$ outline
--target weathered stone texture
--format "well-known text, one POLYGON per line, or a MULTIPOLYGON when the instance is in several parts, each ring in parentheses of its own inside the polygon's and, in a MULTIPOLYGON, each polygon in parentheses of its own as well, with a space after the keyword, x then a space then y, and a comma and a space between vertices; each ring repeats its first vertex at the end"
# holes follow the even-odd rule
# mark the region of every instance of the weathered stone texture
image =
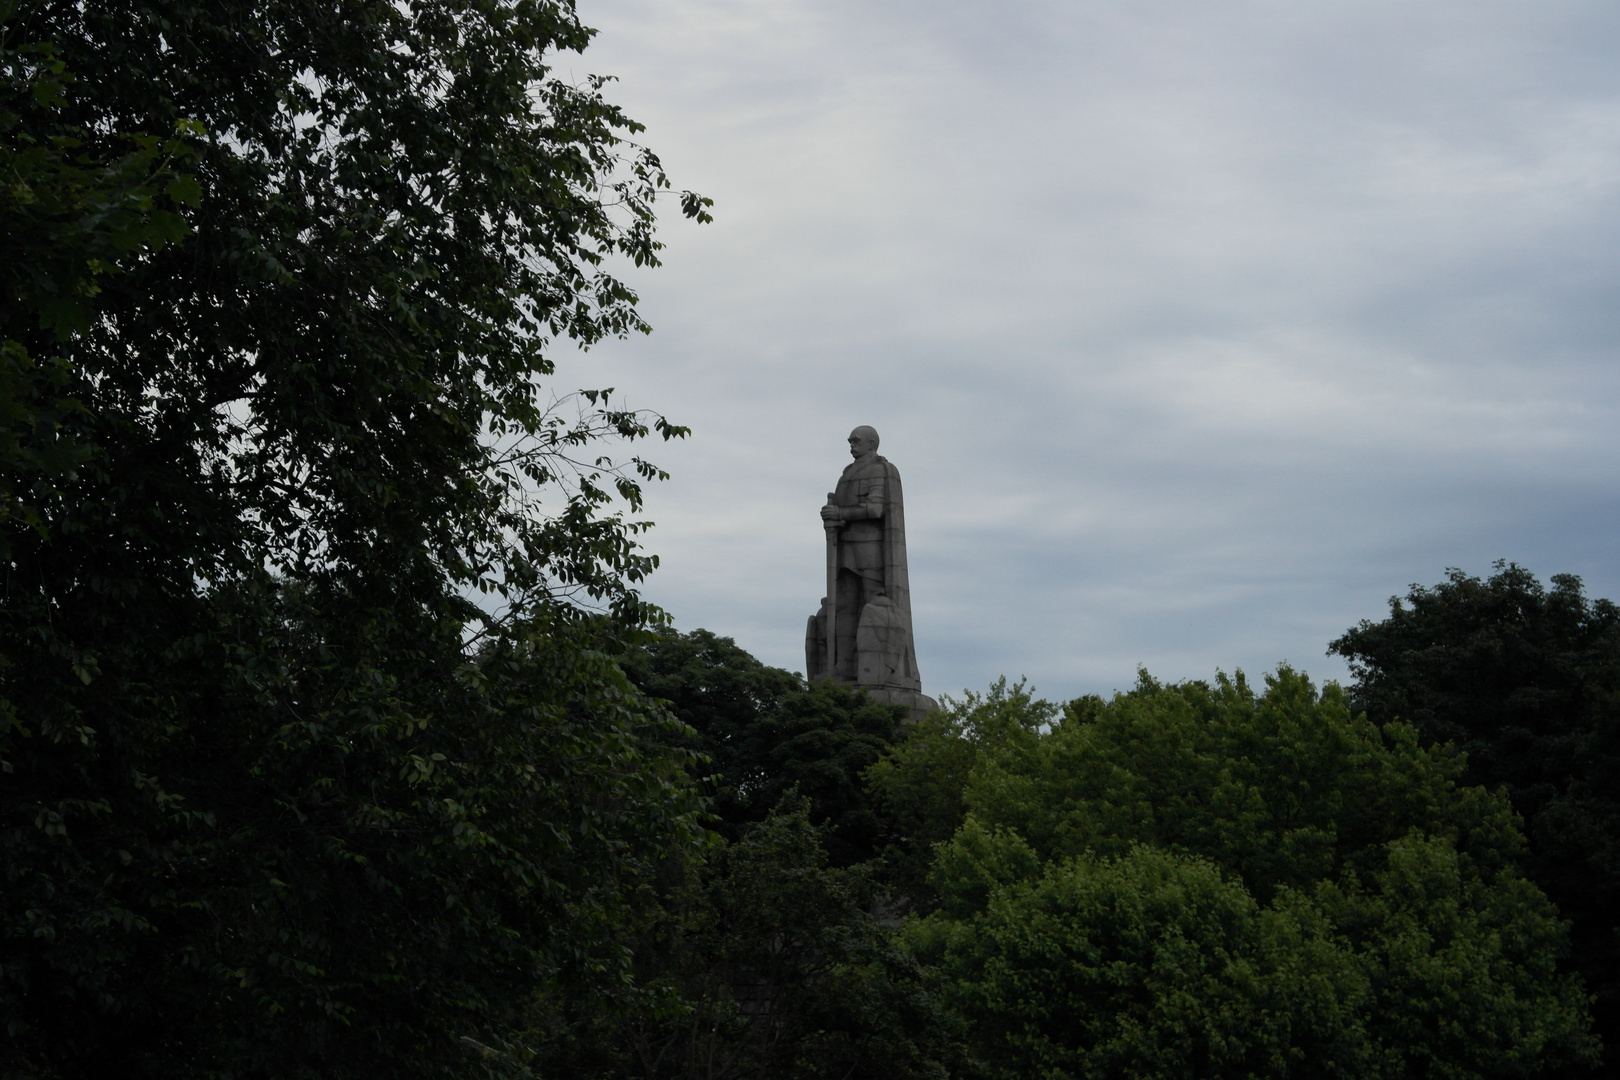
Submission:
POLYGON ((826 678, 867 690, 874 699, 907 706, 914 721, 938 706, 933 699, 923 695, 915 657, 906 548, 903 492, 897 468, 877 454, 878 436, 872 427, 857 427, 848 438, 854 461, 846 467, 821 513, 827 540, 828 595, 806 626, 806 673, 812 680, 826 678))

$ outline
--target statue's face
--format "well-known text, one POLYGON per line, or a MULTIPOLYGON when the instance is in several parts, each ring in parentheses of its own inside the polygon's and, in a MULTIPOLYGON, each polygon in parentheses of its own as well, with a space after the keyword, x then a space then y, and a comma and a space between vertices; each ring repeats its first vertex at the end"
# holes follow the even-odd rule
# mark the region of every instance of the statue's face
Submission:
POLYGON ((857 427, 848 438, 852 457, 858 459, 876 452, 878 445, 878 439, 875 431, 867 427, 857 427))

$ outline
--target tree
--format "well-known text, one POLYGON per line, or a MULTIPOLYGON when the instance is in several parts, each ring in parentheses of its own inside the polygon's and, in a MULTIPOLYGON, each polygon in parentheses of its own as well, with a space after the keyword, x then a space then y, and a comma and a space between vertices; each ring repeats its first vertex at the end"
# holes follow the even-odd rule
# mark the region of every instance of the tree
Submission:
POLYGON ((1029 881, 994 890, 982 915, 966 924, 936 923, 915 934, 926 952, 940 952, 960 1006, 973 1017, 983 1073, 994 1076, 1330 1076, 1380 1075, 1375 1062, 1368 1060, 1357 1013, 1367 993, 1366 980, 1310 905, 1290 904, 1262 910, 1249 893, 1207 861, 1140 846, 1115 859, 1084 857, 1055 863, 1029 881))
MULTIPOLYGON (((89 325, 102 276, 117 272, 132 254, 158 250, 187 234, 185 222, 172 206, 196 202, 195 179, 171 165, 189 160, 195 150, 182 138, 135 137, 112 141, 102 157, 80 152, 86 133, 61 121, 70 76, 49 43, 18 43, 0 35, 0 225, 0 239, 10 258, 0 268, 0 286, 8 302, 0 312, 0 525, 41 526, 38 501, 55 493, 54 484, 86 460, 86 451, 64 427, 68 418, 82 411, 83 404, 66 396, 72 369, 52 346, 89 325), (32 355, 20 337, 29 337, 45 353, 32 355)), ((13 0, 0 6, 0 22, 10 24, 19 5, 13 0)), ((9 555, 9 530, 0 534, 0 556, 9 555)), ((184 122, 176 135, 196 133, 184 122)))
POLYGON ((799 675, 764 665, 730 640, 699 629, 683 635, 666 628, 649 633, 622 661, 629 676, 647 694, 666 701, 693 734, 680 745, 711 760, 718 827, 728 839, 738 839, 746 827, 762 821, 790 791, 808 798, 810 820, 829 829, 825 842, 834 867, 845 867, 872 859, 891 838, 892 830, 861 777, 901 735, 904 710, 874 702, 858 691, 824 680, 808 685, 799 675))
POLYGON ((1554 970, 1567 939, 1554 908, 1515 868, 1522 842, 1505 799, 1457 783, 1462 760, 1443 748, 1421 748, 1414 729, 1353 719, 1337 686, 1318 693, 1304 676, 1284 668, 1257 695, 1241 677, 1163 687, 1144 674, 1137 688, 1108 702, 1081 698, 1050 730, 1018 735, 980 756, 964 790, 965 822, 937 854, 931 877, 941 906, 908 932, 919 957, 940 966, 986 1076, 1516 1076, 1595 1058, 1581 983, 1554 970))
POLYGON ((968 690, 960 700, 944 695, 940 708, 916 724, 899 743, 865 771, 864 778, 890 825, 887 850, 888 878, 915 911, 931 911, 937 898, 927 879, 938 846, 954 836, 966 817, 965 797, 969 779, 982 759, 1027 749, 1060 713, 1056 706, 1036 698, 1023 681, 1010 686, 1003 676, 983 695, 968 690))
POLYGON ((1610 1070, 1620 1064, 1620 863, 1620 610, 1608 600, 1589 600, 1575 575, 1554 575, 1547 589, 1525 568, 1498 561, 1493 574, 1484 580, 1453 569, 1436 587, 1413 586, 1405 599, 1391 598, 1389 617, 1379 622, 1364 621, 1329 646, 1352 663, 1354 704, 1379 725, 1399 720, 1415 725, 1426 739, 1452 743, 1466 754, 1468 781, 1504 791, 1525 821, 1529 847, 1523 862, 1526 874, 1573 920, 1573 950, 1569 963, 1596 993, 1595 1024, 1606 1045, 1610 1070))
POLYGON ((647 630, 619 661, 641 691, 665 703, 684 726, 661 730, 673 747, 698 756, 713 798, 715 836, 703 852, 672 853, 618 938, 633 959, 634 989, 616 998, 548 999, 532 1025, 542 1071, 579 1077, 710 1078, 753 1076, 942 1076, 957 1047, 943 1023, 932 976, 895 944, 875 855, 891 833, 862 781, 862 772, 901 736, 903 710, 871 702, 863 693, 764 665, 730 640, 701 629, 684 634, 661 626, 647 630))
POLYGON ((744 827, 737 842, 723 841, 673 875, 662 903, 641 926, 635 940, 638 997, 606 1008, 558 1002, 549 1025, 554 1037, 545 1068, 557 1075, 715 1080, 746 1077, 944 1078, 958 1051, 938 1006, 936 981, 896 944, 893 935, 869 914, 875 887, 869 867, 829 867, 823 842, 827 831, 810 823, 808 800, 791 795, 761 821, 744 827))
MULTIPOLYGON (((600 440, 684 433, 660 417, 618 409, 606 392, 554 393, 551 343, 646 330, 609 260, 656 264, 655 197, 669 186, 656 156, 626 140, 640 128, 602 96, 605 79, 559 79, 551 54, 585 48, 592 36, 567 2, 46 2, 3 8, 5 235, 27 241, 7 250, 6 377, 23 405, 3 417, 5 603, 0 606, 0 835, 6 879, 0 894, 0 1070, 45 1077, 128 1075, 426 1076, 520 1067, 522 1052, 480 1060, 467 1046, 503 1046, 541 987, 593 995, 618 987, 627 962, 614 929, 665 855, 697 841, 696 807, 668 716, 633 688, 610 659, 649 612, 634 587, 656 562, 637 547, 640 483, 662 475, 644 459, 607 457, 600 440)), ((686 216, 706 219, 705 199, 682 193, 686 216)))

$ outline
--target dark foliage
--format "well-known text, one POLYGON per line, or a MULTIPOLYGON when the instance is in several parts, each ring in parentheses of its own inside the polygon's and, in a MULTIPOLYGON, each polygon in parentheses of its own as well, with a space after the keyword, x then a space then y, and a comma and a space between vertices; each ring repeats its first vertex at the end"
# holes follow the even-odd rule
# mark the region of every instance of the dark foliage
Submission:
MULTIPOLYGON (((1580 981, 1555 969, 1568 941, 1557 912, 1514 864, 1523 844, 1505 798, 1457 782, 1463 763, 1447 747, 1423 747, 1408 724, 1375 725, 1352 715, 1338 686, 1318 692, 1303 675, 1283 668, 1258 693, 1240 676, 1166 687, 1143 675, 1136 689, 1106 702, 1085 698, 1049 727, 1050 705, 1000 693, 1000 724, 974 726, 975 759, 961 798, 966 814, 951 841, 938 847, 931 878, 941 897, 936 911, 906 929, 917 954, 943 968, 945 997, 964 1019, 982 1075, 1010 1080, 1028 1076, 1163 1077, 1489 1077, 1535 1075, 1563 1064, 1596 1060, 1580 981)), ((907 746, 896 751, 887 785, 933 784, 907 746)))
POLYGON ((665 702, 686 727, 664 729, 674 748, 705 762, 717 833, 706 853, 665 859, 656 885, 619 937, 634 959, 635 987, 626 996, 545 1000, 533 1026, 540 1070, 560 1076, 716 1079, 731 1077, 944 1077, 958 1045, 941 1018, 936 980, 899 947, 883 918, 885 895, 873 856, 892 830, 877 814, 861 775, 900 736, 903 711, 873 703, 860 693, 764 665, 733 642, 702 629, 685 634, 663 628, 646 630, 619 663, 643 692, 665 702))
POLYGON ((566 2, 275 3, 97 0, 0 5, 4 266, 0 646, 0 1071, 29 1076, 433 1076, 518 1067, 522 1053, 472 1057, 465 1042, 504 1047, 540 987, 618 987, 626 962, 614 934, 658 860, 696 840, 696 809, 663 715, 607 659, 646 613, 633 585, 654 563, 636 547, 638 487, 656 468, 582 449, 607 436, 680 435, 681 428, 610 407, 604 393, 552 396, 547 348, 557 335, 587 343, 644 327, 606 259, 656 263, 652 200, 667 183, 654 155, 625 141, 638 127, 601 96, 602 80, 556 79, 548 54, 586 47, 591 36, 566 2), (499 619, 465 598, 476 589, 503 600, 499 619))
POLYGON ((1554 574, 1547 589, 1525 568, 1498 562, 1491 577, 1482 579, 1454 570, 1436 587, 1413 586, 1405 599, 1393 598, 1388 619, 1362 623, 1329 646, 1352 663, 1354 704, 1380 725, 1399 719, 1416 725, 1426 738, 1453 743, 1467 754, 1469 781, 1504 790, 1525 822, 1529 845, 1524 869, 1574 923, 1572 965, 1599 997, 1593 1010, 1611 1069, 1620 1068, 1620 712, 1620 610, 1608 600, 1588 600, 1578 577, 1554 574))
POLYGON ((911 911, 931 912, 940 898, 929 879, 938 846, 952 839, 967 815, 966 797, 969 781, 985 756, 1003 754, 1033 741, 1061 715, 1055 705, 1035 698, 1024 680, 1010 685, 1003 676, 983 695, 967 690, 960 700, 945 695, 939 709, 908 730, 905 739, 863 775, 889 824, 889 842, 884 854, 886 878, 911 911))
POLYGON ((666 701, 696 735, 682 744, 712 760, 715 803, 724 836, 737 839, 745 826, 762 820, 792 790, 809 799, 811 820, 828 829, 827 848, 833 865, 842 867, 872 859, 891 832, 861 776, 900 735, 904 710, 872 702, 860 693, 823 680, 809 686, 795 673, 766 666, 727 639, 701 629, 683 635, 667 629, 652 634, 622 662, 629 677, 647 694, 666 701))
POLYGON ((644 750, 658 717, 586 639, 534 635, 462 660, 456 639, 433 641, 411 627, 375 627, 372 641, 315 621, 315 614, 282 604, 273 625, 251 625, 262 607, 224 615, 221 637, 194 650, 188 697, 160 709, 139 695, 182 692, 180 672, 125 691, 137 704, 93 718, 79 747, 24 738, 9 757, 18 781, 8 800, 5 983, 10 1064, 61 1076, 153 1075, 398 1076, 453 1074, 466 1063, 459 1036, 497 1044, 520 1026, 529 998, 550 983, 576 994, 612 992, 620 958, 613 938, 638 880, 650 881, 658 861, 696 837, 678 766, 644 750))
POLYGON ((875 890, 867 867, 829 868, 822 840, 826 831, 810 824, 808 800, 792 796, 760 822, 743 827, 736 843, 720 841, 704 859, 686 865, 668 881, 662 904, 640 925, 634 940, 638 986, 634 999, 620 1003, 557 1002, 549 1015, 542 1072, 580 1077, 710 1080, 747 1077, 943 1079, 959 1055, 938 1003, 939 981, 907 954, 869 912, 875 890))

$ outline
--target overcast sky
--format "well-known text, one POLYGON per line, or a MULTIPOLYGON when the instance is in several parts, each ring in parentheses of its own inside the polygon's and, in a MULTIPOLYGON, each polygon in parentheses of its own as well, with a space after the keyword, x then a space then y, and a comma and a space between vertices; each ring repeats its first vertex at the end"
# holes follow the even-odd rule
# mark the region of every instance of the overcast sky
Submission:
POLYGON ((1610 2, 1335 2, 823 0, 580 0, 597 42, 563 69, 617 75, 611 96, 642 122, 675 181, 716 199, 713 225, 667 220, 665 267, 632 276, 655 334, 601 347, 560 367, 564 383, 606 386, 694 428, 693 437, 654 456, 675 475, 651 494, 649 546, 665 563, 646 591, 686 629, 709 627, 774 665, 803 670, 803 626, 825 589, 819 507, 846 460, 849 428, 871 423, 904 478, 917 648, 925 691, 954 693, 1022 674, 1050 698, 1129 687, 1138 663, 1168 681, 1291 663, 1322 679, 1345 675, 1326 643, 1415 582, 1436 583, 1449 565, 1488 574, 1493 558, 1584 577, 1593 595, 1620 595, 1620 365, 1620 6, 1610 2))

